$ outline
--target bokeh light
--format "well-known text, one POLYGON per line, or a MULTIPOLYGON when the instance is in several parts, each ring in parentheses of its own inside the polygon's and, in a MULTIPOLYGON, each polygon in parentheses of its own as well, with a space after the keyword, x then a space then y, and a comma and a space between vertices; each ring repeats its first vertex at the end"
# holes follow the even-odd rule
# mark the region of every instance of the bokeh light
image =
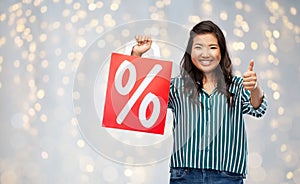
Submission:
MULTIPOLYGON (((298 121, 300 117, 300 64, 299 60, 300 40, 300 3, 296 1, 281 1, 271 0, 247 2, 236 0, 229 3, 225 1, 176 1, 166 0, 144 1, 130 1, 115 0, 111 1, 91 0, 82 1, 70 0, 23 0, 21 1, 0 1, 0 75, 1 115, 0 184, 35 183, 126 183, 130 184, 149 183, 169 183, 168 160, 164 160, 153 165, 138 166, 138 167, 116 163, 97 153, 80 132, 76 116, 81 113, 83 107, 73 106, 73 100, 79 100, 82 94, 73 90, 73 81, 86 82, 85 73, 76 73, 79 64, 89 46, 102 35, 121 25, 139 20, 164 20, 174 22, 188 29, 201 20, 211 19, 219 25, 225 33, 236 75, 241 75, 245 72, 251 59, 255 61, 254 69, 257 73, 259 82, 268 98, 269 108, 263 120, 246 117, 249 142, 249 164, 246 184, 300 183, 300 125, 298 121)), ((119 49, 126 44, 110 34, 97 41, 99 52, 110 44, 119 49)), ((169 30, 158 27, 145 31, 155 38, 169 38, 169 30)), ((167 58, 175 55, 166 44, 157 42, 162 57, 167 58)), ((115 156, 126 159, 129 164, 135 159, 127 156, 123 149, 115 148, 115 156)), ((120 31, 120 36, 133 40, 135 31, 127 28, 120 31)), ((144 136, 138 135, 136 139, 141 140, 144 136)))

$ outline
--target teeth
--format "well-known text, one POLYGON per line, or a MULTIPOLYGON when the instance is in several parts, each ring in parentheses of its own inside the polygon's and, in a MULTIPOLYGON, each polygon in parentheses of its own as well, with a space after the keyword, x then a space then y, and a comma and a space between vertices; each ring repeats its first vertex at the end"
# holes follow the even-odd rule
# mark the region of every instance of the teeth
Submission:
POLYGON ((200 61, 203 63, 201 64, 208 65, 210 64, 210 61, 205 61, 207 60, 203 61, 204 60, 200 61))

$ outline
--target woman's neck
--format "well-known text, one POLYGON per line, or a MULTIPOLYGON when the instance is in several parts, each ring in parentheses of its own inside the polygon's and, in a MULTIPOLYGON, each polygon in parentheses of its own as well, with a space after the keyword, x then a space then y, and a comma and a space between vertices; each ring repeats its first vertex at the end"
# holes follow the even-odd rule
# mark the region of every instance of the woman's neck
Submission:
POLYGON ((210 74, 205 74, 203 80, 203 84, 204 84, 214 83, 212 84, 217 83, 217 78, 215 74, 216 73, 208 73, 210 74))
POLYGON ((217 86, 217 79, 215 74, 214 73, 207 75, 207 73, 203 79, 203 89, 209 94, 211 94, 217 86))

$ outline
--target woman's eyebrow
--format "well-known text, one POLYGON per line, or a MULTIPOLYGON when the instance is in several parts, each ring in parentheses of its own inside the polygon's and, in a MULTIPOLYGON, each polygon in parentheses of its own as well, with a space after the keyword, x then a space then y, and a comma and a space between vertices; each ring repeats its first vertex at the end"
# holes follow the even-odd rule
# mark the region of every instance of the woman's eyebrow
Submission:
MULTIPOLYGON (((208 46, 218 46, 218 44, 217 43, 211 43, 211 44, 208 44, 208 46)), ((195 43, 194 45, 199 45, 199 46, 203 46, 204 44, 201 43, 195 43)), ((205 45, 206 45, 206 44, 205 45)))

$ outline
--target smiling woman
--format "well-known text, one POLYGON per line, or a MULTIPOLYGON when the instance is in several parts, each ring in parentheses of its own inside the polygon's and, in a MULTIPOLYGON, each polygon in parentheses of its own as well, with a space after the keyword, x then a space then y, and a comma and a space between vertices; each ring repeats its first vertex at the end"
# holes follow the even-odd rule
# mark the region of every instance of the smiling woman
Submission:
MULTIPOLYGON (((256 74, 253 70, 253 62, 249 65, 249 70, 244 74, 244 78, 233 76, 231 60, 227 50, 225 38, 220 28, 211 21, 202 21, 194 26, 190 32, 190 38, 185 52, 181 62, 181 75, 173 78, 170 87, 168 107, 173 111, 173 132, 174 144, 170 162, 170 184, 189 184, 193 182, 204 183, 241 184, 247 173, 247 141, 245 125, 243 114, 248 114, 259 118, 265 114, 267 106, 266 100, 261 88, 257 84, 256 74), (244 87, 243 80, 250 84, 244 87)), ((142 36, 136 36, 137 45, 132 48, 132 55, 141 56, 148 51, 151 46, 152 41, 148 37, 142 36)))
MULTIPOLYGON (((109 69, 109 60, 111 52, 126 53, 130 54, 132 41, 137 34, 151 35, 153 43, 150 50, 142 56, 173 61, 173 98, 184 84, 177 76, 180 72, 179 64, 186 49, 190 29, 201 20, 210 19, 220 26, 226 38, 233 67, 233 76, 248 77, 257 71, 258 86, 263 87, 266 96, 271 107, 263 119, 257 119, 250 116, 245 116, 247 131, 249 160, 246 183, 265 184, 283 183, 300 184, 300 97, 299 93, 300 75, 299 55, 300 47, 300 1, 281 1, 277 0, 249 1, 236 0, 228 1, 195 0, 187 1, 157 0, 150 1, 120 0, 107 1, 101 0, 16 0, 10 1, 0 0, 0 145, 0 184, 37 183, 49 184, 58 183, 70 183, 75 184, 98 183, 168 184, 170 179, 168 174, 173 143, 172 135, 181 135, 176 141, 182 144, 174 148, 178 153, 173 163, 178 164, 195 164, 187 154, 196 155, 196 160, 206 165, 214 158, 214 163, 220 163, 220 159, 235 158, 218 147, 214 153, 220 153, 217 157, 199 157, 200 153, 212 151, 208 145, 220 129, 209 124, 194 124, 187 129, 191 124, 178 123, 174 126, 172 109, 168 109, 168 116, 164 135, 154 135, 138 132, 109 130, 101 127, 109 69), (202 138, 195 136, 188 138, 196 130, 207 130, 202 138), (252 58, 255 62, 255 66, 248 64, 252 58), (130 52, 123 52, 127 46, 130 52), (179 132, 173 134, 172 129, 179 132), (180 132, 180 126, 185 130, 180 132)), ((191 108, 198 114, 183 117, 178 113, 176 118, 199 122, 221 103, 227 106, 227 97, 238 104, 238 99, 226 94, 226 77, 208 84, 195 74, 197 80, 192 80, 194 73, 188 73, 192 68, 184 69, 188 79, 185 83, 190 84, 191 88, 184 88, 196 103, 201 102, 207 106, 191 108), (215 95, 219 90, 223 92, 219 96, 215 95)), ((238 91, 240 86, 255 87, 251 77, 243 85, 240 80, 227 79, 236 83, 229 93, 238 91)), ((231 73, 229 65, 220 66, 225 56, 220 41, 221 60, 218 68, 220 76, 231 73)), ((218 122, 226 110, 219 108, 219 113, 209 117, 218 122)), ((234 145, 227 142, 231 134, 222 134, 228 147, 234 145)), ((187 107, 194 103, 189 99, 179 105, 187 107)), ((231 147, 233 155, 243 155, 235 147, 231 147)), ((180 169, 172 173, 198 173, 180 169)), ((234 167, 234 162, 224 166, 234 167)))

